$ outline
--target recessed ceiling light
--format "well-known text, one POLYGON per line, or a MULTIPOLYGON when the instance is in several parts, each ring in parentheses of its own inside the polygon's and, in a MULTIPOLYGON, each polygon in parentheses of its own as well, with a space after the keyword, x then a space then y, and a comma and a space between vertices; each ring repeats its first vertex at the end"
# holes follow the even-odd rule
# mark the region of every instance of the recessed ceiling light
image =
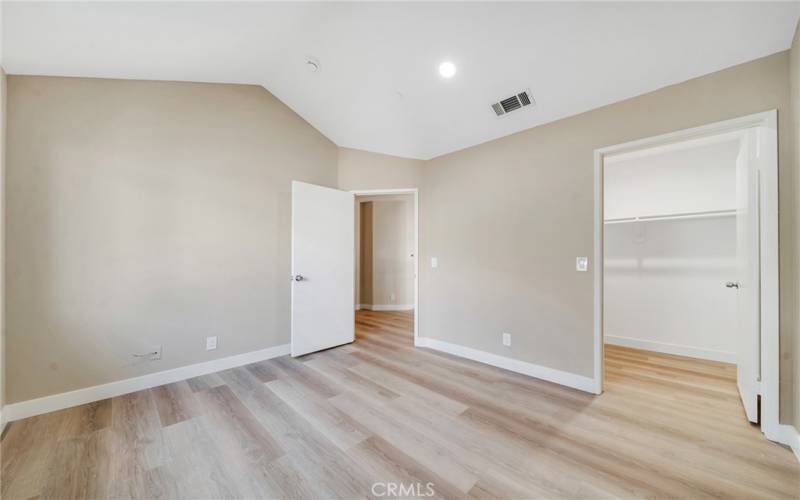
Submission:
POLYGON ((456 67, 453 62, 448 61, 444 61, 439 66, 439 72, 442 77, 447 79, 451 78, 455 75, 456 71, 456 67))

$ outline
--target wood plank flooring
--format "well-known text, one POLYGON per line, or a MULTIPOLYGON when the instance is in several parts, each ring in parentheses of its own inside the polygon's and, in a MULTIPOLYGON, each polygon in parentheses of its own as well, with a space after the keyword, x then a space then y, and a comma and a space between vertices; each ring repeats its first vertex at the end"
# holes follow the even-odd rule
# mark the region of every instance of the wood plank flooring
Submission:
POLYGON ((598 397, 436 352, 412 347, 411 313, 359 311, 356 343, 297 359, 280 358, 15 422, 2 439, 2 499, 55 498, 357 498, 426 495, 432 490, 441 498, 800 498, 800 467, 790 450, 765 440, 757 428, 747 423, 736 392, 734 366, 606 346, 606 393, 598 397))

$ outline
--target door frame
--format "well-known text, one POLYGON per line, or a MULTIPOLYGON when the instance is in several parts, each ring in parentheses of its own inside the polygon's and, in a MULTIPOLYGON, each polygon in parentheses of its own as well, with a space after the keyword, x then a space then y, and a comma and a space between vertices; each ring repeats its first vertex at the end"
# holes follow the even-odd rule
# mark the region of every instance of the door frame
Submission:
MULTIPOLYGON (((356 200, 358 196, 373 196, 388 195, 409 194, 413 195, 414 217, 414 282, 413 286, 414 292, 414 343, 416 346, 419 333, 419 251, 419 216, 418 193, 418 188, 399 188, 395 189, 386 189, 350 190, 356 200)), ((354 308, 358 305, 354 297, 354 308)), ((354 246, 358 243, 354 240, 354 246)))
POLYGON ((760 384, 761 404, 761 428, 768 439, 791 445, 792 438, 791 426, 779 424, 779 301, 778 196, 778 162, 777 109, 768 111, 601 148, 594 150, 594 263, 594 370, 595 394, 601 394, 603 390, 604 372, 603 289, 604 257, 604 202, 603 198, 604 160, 607 156, 682 142, 725 133, 757 128, 763 132, 764 150, 758 153, 766 156, 761 176, 760 209, 760 236, 761 258, 760 264, 761 318, 761 380, 760 384))

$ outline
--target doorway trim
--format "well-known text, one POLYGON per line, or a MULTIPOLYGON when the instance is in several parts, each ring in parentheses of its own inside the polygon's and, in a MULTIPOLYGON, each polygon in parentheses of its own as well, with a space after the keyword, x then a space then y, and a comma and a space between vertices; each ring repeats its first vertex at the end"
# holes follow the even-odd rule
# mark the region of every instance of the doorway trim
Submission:
MULTIPOLYGON (((413 194, 414 218, 414 282, 413 286, 414 292, 414 343, 416 346, 419 335, 419 233, 419 216, 418 193, 418 188, 398 188, 394 189, 380 189, 358 190, 350 190, 354 197, 363 196, 395 195, 402 194, 413 194)), ((354 306, 357 305, 355 299, 354 306)), ((354 245, 356 244, 354 239, 354 245)))
POLYGON ((779 423, 779 301, 778 196, 778 164, 777 109, 768 111, 601 148, 594 150, 594 185, 595 189, 594 222, 594 393, 602 394, 604 377, 603 285, 604 261, 604 202, 603 198, 604 158, 608 156, 682 142, 720 134, 757 128, 764 133, 763 137, 764 150, 758 153, 766 155, 761 177, 760 208, 760 236, 761 258, 760 266, 761 314, 761 428, 767 439, 793 445, 793 427, 779 423))

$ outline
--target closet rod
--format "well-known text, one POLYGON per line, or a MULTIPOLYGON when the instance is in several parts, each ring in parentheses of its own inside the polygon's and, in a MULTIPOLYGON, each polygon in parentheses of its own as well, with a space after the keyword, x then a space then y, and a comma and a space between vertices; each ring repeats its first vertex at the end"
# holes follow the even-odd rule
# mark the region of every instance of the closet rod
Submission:
POLYGON ((732 215, 736 215, 737 212, 735 209, 723 210, 683 213, 681 214, 663 215, 657 215, 612 219, 604 220, 604 224, 613 224, 643 221, 675 220, 684 219, 706 218, 713 217, 720 217, 732 215))

